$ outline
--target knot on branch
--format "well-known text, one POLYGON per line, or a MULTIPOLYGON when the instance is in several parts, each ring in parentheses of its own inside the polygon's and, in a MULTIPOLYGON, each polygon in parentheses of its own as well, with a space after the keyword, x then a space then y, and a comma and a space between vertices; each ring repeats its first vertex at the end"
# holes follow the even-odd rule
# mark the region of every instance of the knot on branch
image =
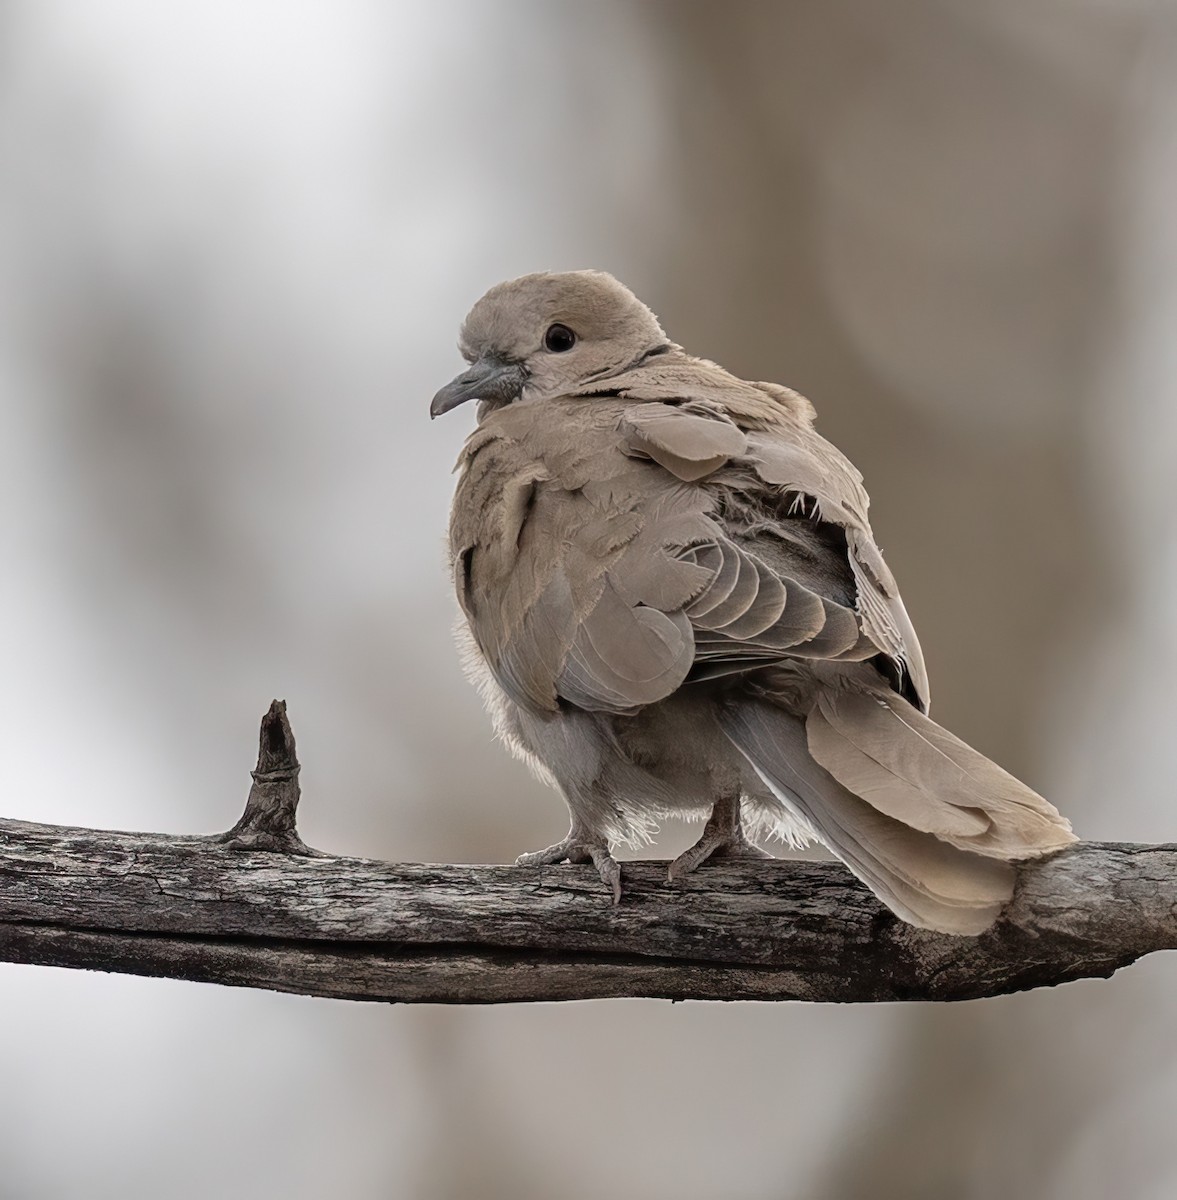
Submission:
POLYGON ((307 847, 297 832, 296 813, 300 792, 298 780, 300 768, 296 753, 294 736, 287 715, 285 701, 274 700, 261 721, 257 767, 251 773, 253 781, 243 815, 231 829, 216 840, 232 849, 260 849, 299 855, 311 855, 315 852, 307 847))
POLYGON ((269 784, 278 783, 291 783, 297 781, 300 770, 300 765, 296 764, 293 768, 264 771, 257 769, 251 770, 250 774, 255 783, 269 784))

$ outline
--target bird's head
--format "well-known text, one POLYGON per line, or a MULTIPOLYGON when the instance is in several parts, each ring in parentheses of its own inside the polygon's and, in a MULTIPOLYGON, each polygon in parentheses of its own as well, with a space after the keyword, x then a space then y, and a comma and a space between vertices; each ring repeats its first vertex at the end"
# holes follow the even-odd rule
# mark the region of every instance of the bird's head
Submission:
POLYGON ((632 365, 670 345, 654 314, 628 289, 609 274, 595 271, 530 274, 495 286, 476 303, 463 324, 458 345, 470 368, 436 393, 430 407, 433 418, 474 398, 486 407, 497 408, 523 398, 540 399, 589 390, 632 365))

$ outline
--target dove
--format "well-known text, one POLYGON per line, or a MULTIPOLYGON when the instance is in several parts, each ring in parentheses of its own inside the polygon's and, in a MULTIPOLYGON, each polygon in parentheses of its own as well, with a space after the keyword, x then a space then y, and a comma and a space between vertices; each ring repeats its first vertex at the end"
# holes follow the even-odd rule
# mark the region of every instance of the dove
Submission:
POLYGON ((461 452, 449 530, 450 561, 461 614, 457 635, 466 671, 481 693, 500 739, 565 799, 571 824, 563 841, 517 858, 519 866, 591 861, 616 904, 622 895, 617 846, 647 844, 664 818, 706 818, 701 838, 669 866, 671 881, 715 856, 767 856, 757 843, 773 835, 792 847, 820 841, 896 915, 913 926, 973 936, 991 926, 1013 894, 1016 862, 1059 851, 1076 840, 1066 819, 1040 795, 930 719, 928 677, 916 633, 872 532, 862 476, 815 428, 815 410, 802 395, 778 384, 746 381, 672 343, 649 307, 606 272, 529 274, 495 286, 477 301, 462 325, 458 348, 469 367, 432 398, 432 417, 477 400, 477 424, 461 452))

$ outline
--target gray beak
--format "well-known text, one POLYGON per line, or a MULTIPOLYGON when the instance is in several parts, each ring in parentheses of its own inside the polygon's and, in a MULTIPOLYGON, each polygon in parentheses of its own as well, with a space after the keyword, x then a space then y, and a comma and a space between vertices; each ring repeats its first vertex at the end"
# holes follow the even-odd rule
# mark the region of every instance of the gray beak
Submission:
POLYGON ((500 405, 510 403, 518 398, 526 381, 526 370, 522 365, 486 355, 437 392, 430 406, 430 418, 435 418, 472 399, 493 402, 500 405))

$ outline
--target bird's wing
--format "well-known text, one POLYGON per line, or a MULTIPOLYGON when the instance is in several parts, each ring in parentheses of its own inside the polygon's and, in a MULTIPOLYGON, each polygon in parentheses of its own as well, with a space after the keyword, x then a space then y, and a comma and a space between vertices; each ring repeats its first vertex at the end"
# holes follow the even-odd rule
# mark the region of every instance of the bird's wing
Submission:
MULTIPOLYGON (((852 631, 843 611, 848 606, 856 613, 856 627, 892 667, 895 686, 926 712, 930 693, 922 651, 893 576, 874 539, 867 514, 869 502, 861 476, 847 459, 811 427, 807 402, 785 388, 757 384, 760 396, 778 401, 780 416, 776 421, 763 421, 762 410, 747 406, 751 428, 741 429, 729 416, 703 403, 670 404, 647 401, 625 412, 621 427, 633 452, 644 452, 685 482, 710 476, 711 484, 737 512, 747 535, 736 540, 741 548, 768 565, 780 581, 804 583, 823 600, 828 626, 822 636, 798 640, 794 654, 824 657, 837 657, 834 647, 840 640, 848 643, 841 653, 860 658, 863 647, 850 641, 852 631), (710 449, 710 458, 701 449, 683 465, 680 443, 693 431, 704 427, 703 414, 710 412, 712 427, 725 425, 745 442, 723 462, 716 457, 731 444, 714 435, 707 439, 696 433, 695 442, 710 449), (798 569, 806 565, 820 572, 819 586, 813 587, 812 572, 798 569), (848 568, 853 586, 844 585, 848 568)), ((786 627, 803 633, 817 616, 813 600, 799 594, 783 627, 769 636, 779 641, 786 627)), ((645 399, 639 386, 625 392, 629 399, 645 399)), ((775 590, 770 582, 760 606, 763 611, 775 590)))
POLYGON ((498 682, 515 701, 535 711, 555 711, 562 700, 588 709, 629 712, 669 695, 685 680, 694 659, 692 630, 683 606, 709 581, 707 570, 650 542, 651 528, 660 527, 668 545, 677 545, 675 529, 704 518, 698 502, 682 506, 675 494, 691 491, 651 462, 631 460, 616 433, 616 412, 600 427, 602 406, 549 404, 540 412, 516 405, 492 415, 466 444, 451 523, 451 546, 457 591, 474 636, 498 682))
POLYGON ((553 712, 562 700, 590 710, 629 713, 667 696, 687 680, 750 670, 789 658, 861 659, 885 654, 908 668, 915 636, 884 639, 875 611, 892 612, 885 603, 861 600, 865 587, 880 588, 881 561, 865 520, 865 497, 850 465, 838 455, 831 470, 807 445, 771 431, 744 431, 713 404, 631 403, 625 397, 507 408, 489 417, 466 445, 451 531, 456 586, 472 630, 498 681, 518 703, 553 712), (852 485, 845 501, 830 477, 840 468, 852 485))
POLYGON ((894 667, 896 688, 926 712, 930 701, 929 683, 921 647, 893 576, 875 540, 867 514, 869 503, 860 475, 848 460, 806 422, 749 434, 748 459, 759 480, 768 487, 798 497, 815 519, 841 529, 845 539, 845 558, 852 572, 855 590, 854 604, 863 632, 894 667))

